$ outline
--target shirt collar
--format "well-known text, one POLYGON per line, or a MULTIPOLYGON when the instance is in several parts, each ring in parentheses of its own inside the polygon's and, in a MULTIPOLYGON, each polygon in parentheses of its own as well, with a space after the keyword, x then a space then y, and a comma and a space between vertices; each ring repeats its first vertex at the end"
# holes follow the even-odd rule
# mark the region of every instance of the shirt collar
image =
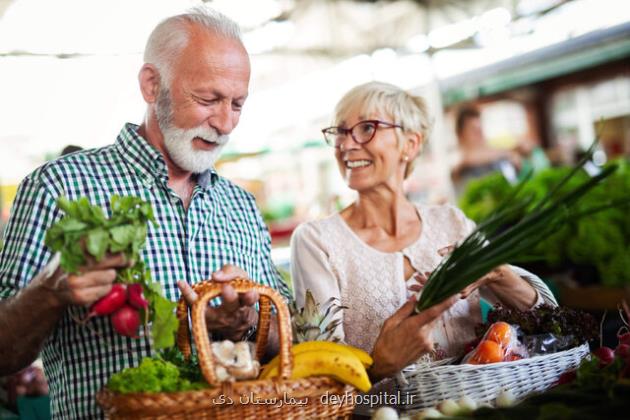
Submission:
MULTIPOLYGON (((116 146, 119 151, 125 160, 130 163, 145 183, 151 183, 158 178, 166 185, 168 181, 168 170, 164 158, 160 152, 138 133, 139 126, 128 122, 121 130, 116 141, 116 146)), ((212 168, 197 176, 197 182, 199 186, 206 190, 212 188, 218 180, 219 176, 214 168, 212 168)))

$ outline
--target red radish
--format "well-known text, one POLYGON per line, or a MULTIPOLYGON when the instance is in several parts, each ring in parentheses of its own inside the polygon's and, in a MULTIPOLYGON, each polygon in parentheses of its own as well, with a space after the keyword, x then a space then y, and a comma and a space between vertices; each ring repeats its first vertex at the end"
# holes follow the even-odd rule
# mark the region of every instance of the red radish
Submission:
POLYGON ((630 360, 630 344, 624 344, 620 343, 615 350, 615 355, 625 360, 630 360))
POLYGON ((126 285, 117 283, 112 285, 112 288, 108 294, 93 304, 86 318, 81 322, 86 322, 93 317, 96 316, 108 315, 114 312, 123 306, 126 300, 126 285))
POLYGON ((630 332, 625 332, 627 333, 619 334, 618 335, 618 341, 620 345, 623 344, 630 345, 630 332))
POLYGON ((569 370, 571 371, 566 371, 558 377, 557 385, 561 385, 569 383, 572 383, 577 377, 576 370, 569 370))
POLYGON ((129 284, 127 288, 128 298, 128 303, 137 309, 147 309, 149 304, 143 294, 143 287, 141 283, 129 284))
POLYGON ((599 366, 602 367, 606 366, 613 362, 615 356, 614 352, 611 348, 602 346, 591 353, 599 359, 599 366))
POLYGON ((140 324, 140 317, 138 311, 129 305, 125 304, 110 317, 115 331, 122 335, 134 338, 138 338, 137 334, 137 330, 140 324))

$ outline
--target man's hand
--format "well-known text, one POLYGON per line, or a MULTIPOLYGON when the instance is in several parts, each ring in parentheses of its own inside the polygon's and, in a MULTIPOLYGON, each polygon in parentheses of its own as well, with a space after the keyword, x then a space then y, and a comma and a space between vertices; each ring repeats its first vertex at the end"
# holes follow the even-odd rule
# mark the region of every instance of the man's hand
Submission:
MULTIPOLYGON (((221 295, 222 303, 217 307, 208 306, 206 313, 206 322, 208 331, 221 334, 224 338, 234 341, 240 341, 251 326, 255 326, 258 321, 258 312, 252 307, 259 299, 258 293, 251 291, 238 294, 230 284, 223 284, 221 295)), ((226 265, 220 270, 212 274, 211 280, 220 283, 226 283, 237 278, 248 278, 247 273, 240 268, 232 265, 226 265)), ((188 305, 192 306, 198 297, 192 288, 185 281, 177 281, 178 286, 188 305)))
POLYGON ((108 294, 116 277, 116 269, 129 266, 133 262, 128 262, 122 253, 106 255, 101 261, 97 262, 92 258, 88 258, 87 264, 80 268, 80 274, 65 274, 58 265, 59 255, 55 255, 49 264, 35 278, 36 283, 51 293, 52 303, 57 306, 75 305, 88 306, 108 294))

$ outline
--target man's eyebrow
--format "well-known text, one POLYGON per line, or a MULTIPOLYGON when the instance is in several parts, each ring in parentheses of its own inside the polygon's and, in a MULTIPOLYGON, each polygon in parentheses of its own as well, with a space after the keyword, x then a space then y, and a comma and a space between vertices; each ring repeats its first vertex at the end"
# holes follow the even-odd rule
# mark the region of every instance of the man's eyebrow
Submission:
MULTIPOLYGON (((193 95, 201 98, 204 96, 213 96, 213 97, 222 99, 227 97, 227 95, 226 95, 220 91, 215 89, 201 89, 197 90, 193 90, 192 93, 193 95)), ((236 100, 246 100, 249 94, 247 93, 242 96, 236 97, 232 99, 236 100)))
POLYGON ((219 97, 221 98, 225 96, 220 92, 216 90, 212 89, 197 89, 191 91, 192 95, 202 98, 208 96, 219 97))

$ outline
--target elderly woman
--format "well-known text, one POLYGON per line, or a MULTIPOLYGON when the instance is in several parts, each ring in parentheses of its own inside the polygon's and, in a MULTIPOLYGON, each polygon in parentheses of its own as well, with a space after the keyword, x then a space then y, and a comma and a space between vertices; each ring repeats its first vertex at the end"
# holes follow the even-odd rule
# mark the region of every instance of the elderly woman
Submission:
POLYGON ((425 274, 435 269, 444 254, 473 230, 474 224, 456 207, 449 205, 416 205, 406 198, 402 182, 412 171, 414 161, 429 138, 431 122, 425 101, 390 84, 371 82, 354 88, 343 97, 336 107, 334 125, 323 130, 326 142, 333 147, 340 173, 349 187, 358 193, 356 200, 345 209, 324 219, 305 223, 298 227, 292 238, 292 275, 298 305, 303 303, 306 290, 310 289, 319 303, 335 296, 347 308, 337 314, 342 321, 335 334, 347 343, 370 352, 375 360, 370 374, 374 380, 390 377, 427 352, 438 357, 459 355, 474 336, 474 326, 481 321, 480 298, 523 310, 545 302, 555 304, 553 296, 539 278, 517 267, 501 266, 463 291, 457 299, 451 299, 419 315, 413 314, 413 296, 426 279, 425 274))

